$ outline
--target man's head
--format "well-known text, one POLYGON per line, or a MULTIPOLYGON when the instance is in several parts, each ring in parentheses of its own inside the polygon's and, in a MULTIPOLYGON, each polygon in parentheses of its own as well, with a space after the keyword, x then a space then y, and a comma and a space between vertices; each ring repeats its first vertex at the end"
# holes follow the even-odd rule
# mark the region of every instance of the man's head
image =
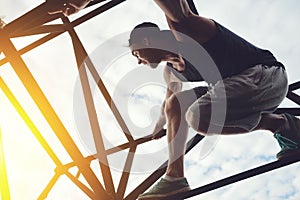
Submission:
POLYGON ((155 24, 150 22, 145 22, 136 26, 130 33, 129 46, 132 52, 133 56, 137 57, 139 64, 144 64, 148 65, 153 68, 156 68, 158 64, 166 58, 171 53, 162 48, 170 43, 167 35, 170 35, 170 31, 161 31, 159 27, 155 24))

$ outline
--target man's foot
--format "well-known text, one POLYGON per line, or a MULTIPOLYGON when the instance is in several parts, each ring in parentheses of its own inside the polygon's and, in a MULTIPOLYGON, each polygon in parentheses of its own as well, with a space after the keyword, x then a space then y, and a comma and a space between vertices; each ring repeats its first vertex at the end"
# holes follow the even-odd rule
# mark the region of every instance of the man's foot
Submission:
POLYGON ((169 196, 177 193, 186 191, 190 190, 190 188, 186 178, 181 179, 183 180, 173 181, 169 181, 162 178, 162 179, 147 192, 143 194, 139 195, 138 200, 157 200, 165 198, 169 196))
POLYGON ((277 140, 281 148, 281 150, 276 156, 278 160, 282 159, 289 158, 296 156, 300 156, 300 120, 297 118, 285 112, 284 116, 289 124, 289 128, 286 128, 282 130, 276 131, 274 134, 274 136, 277 140))

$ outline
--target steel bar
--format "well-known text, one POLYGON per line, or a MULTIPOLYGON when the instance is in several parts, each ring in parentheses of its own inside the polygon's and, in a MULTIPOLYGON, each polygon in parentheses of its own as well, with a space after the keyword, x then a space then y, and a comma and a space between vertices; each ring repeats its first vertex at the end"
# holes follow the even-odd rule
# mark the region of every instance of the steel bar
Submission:
MULTIPOLYGON (((99 75, 93 63, 89 57, 87 53, 82 44, 80 44, 80 46, 82 50, 85 57, 85 62, 94 80, 97 84, 98 88, 101 92, 103 96, 115 117, 117 121, 125 135, 125 136, 129 142, 132 142, 134 140, 131 134, 129 129, 126 124, 126 123, 122 117, 115 103, 104 84, 101 77, 99 75)), ((74 25, 71 22, 72 26, 74 25)))
POLYGON ((117 200, 121 200, 125 197, 124 196, 128 182, 129 177, 131 169, 133 162, 133 161, 137 146, 135 145, 129 149, 129 150, 125 164, 122 175, 120 180, 118 189, 117 190, 117 200))
POLYGON ((61 175, 62 174, 55 173, 55 174, 44 189, 40 195, 39 194, 38 200, 42 200, 46 199, 49 193, 57 181, 61 175))
POLYGON ((280 114, 285 113, 289 113, 295 116, 300 116, 300 108, 278 108, 275 112, 275 113, 280 114))
POLYGON ((11 35, 11 38, 27 36, 43 34, 55 33, 59 33, 67 31, 67 30, 64 24, 54 24, 52 25, 43 25, 36 27, 33 28, 28 30, 20 31, 11 35))
POLYGON ((1 127, 0 129, 0 174, 1 172, 0 181, 1 185, 0 186, 0 199, 6 200, 10 200, 10 192, 8 178, 7 174, 5 158, 4 153, 4 149, 3 145, 2 136, 1 127))
POLYGON ((108 0, 94 0, 90 2, 89 3, 85 8, 87 8, 91 6, 93 6, 100 3, 107 1, 108 0))
MULTIPOLYGON (((23 48, 18 51, 20 55, 22 55, 39 46, 56 37, 62 34, 62 32, 60 33, 55 33, 49 34, 45 36, 30 44, 23 48)), ((8 62, 8 60, 6 57, 2 59, 0 61, 0 67, 8 62)))
POLYGON ((299 105, 300 105, 300 96, 296 94, 293 92, 290 91, 288 92, 286 97, 294 102, 299 105))
POLYGON ((293 91, 299 89, 300 89, 300 81, 299 81, 297 82, 296 82, 292 84, 289 85, 289 91, 293 91))
POLYGON ((272 162, 258 167, 253 169, 249 170, 243 172, 229 177, 206 185, 192 190, 187 192, 181 193, 165 198, 165 200, 171 200, 178 199, 176 200, 184 199, 208 192, 233 183, 259 175, 285 166, 293 164, 300 161, 300 157, 296 158, 290 158, 272 162))
MULTIPOLYGON (((109 2, 106 4, 83 16, 72 22, 72 27, 78 26, 79 25, 87 20, 91 19, 91 18, 96 16, 119 4, 125 1, 125 0, 120 1, 120 0, 117 1, 109 2), (90 13, 94 13, 91 16, 90 13)), ((23 54, 44 43, 54 38, 63 33, 64 32, 59 32, 61 33, 53 33, 48 35, 43 38, 38 40, 38 41, 31 44, 27 46, 20 50, 20 53, 23 54)), ((22 17, 21 17, 6 25, 4 29, 6 31, 0 30, 1 35, 6 35, 11 38, 15 33, 15 37, 16 36, 18 35, 17 31, 16 34, 13 30, 19 26, 23 22, 22 17)), ((0 66, 8 62, 6 58, 0 60, 0 66)), ((58 19, 58 15, 52 19, 52 17, 50 21, 54 19, 58 19)), ((22 29, 21 31, 19 30, 22 34, 22 29)), ((96 1, 99 2, 103 2, 101 1, 96 1)))
MULTIPOLYGON (((129 145, 138 145, 148 142, 152 140, 153 134, 152 134, 145 136, 145 137, 134 140, 134 141, 122 144, 115 147, 109 148, 111 149, 106 150, 107 152, 107 154, 112 154, 128 148, 131 146, 129 145)), ((166 135, 166 130, 163 130, 159 132, 157 136, 162 137, 166 135)))
MULTIPOLYGON (((93 135, 95 145, 97 153, 97 158, 99 159, 99 163, 107 192, 114 195, 115 191, 111 173, 107 157, 101 132, 97 115, 93 98, 87 75, 86 68, 84 62, 86 56, 84 54, 85 50, 77 34, 74 29, 70 27, 69 29, 69 33, 71 37, 74 48, 75 55, 81 83, 85 101, 86 106, 88 113, 89 120, 93 135)), ((71 25, 67 18, 63 18, 63 22, 67 25, 71 25)))
POLYGON ((4 93, 7 98, 21 117, 33 134, 37 140, 49 156, 56 165, 57 166, 62 166, 62 163, 47 142, 33 122, 21 105, 7 85, 6 85, 4 81, 0 76, 0 88, 4 93))
MULTIPOLYGON (((46 23, 53 21, 62 17, 64 16, 61 14, 48 14, 49 9, 54 6, 52 5, 57 2, 52 1, 52 2, 48 0, 28 12, 6 25, 4 29, 11 38, 11 34, 15 34, 18 35, 18 31, 23 32, 40 26, 46 23)), ((99 3, 103 1, 96 0, 94 1, 89 3, 88 7, 99 3)))
POLYGON ((48 13, 48 5, 47 3, 43 3, 41 4, 30 11, 26 13, 20 17, 9 23, 4 27, 3 31, 10 37, 11 37, 11 35, 15 33, 17 34, 18 31, 24 31, 41 25, 52 21, 62 16, 62 14, 50 15, 48 13))
MULTIPOLYGON (((72 175, 71 173, 67 171, 66 173, 65 171, 65 175, 82 191, 93 200, 98 200, 99 198, 99 197, 95 195, 96 194, 92 191, 84 184, 72 175)), ((107 200, 111 198, 107 197, 106 197, 107 200)))
POLYGON ((72 26, 74 27, 94 17, 114 7, 120 4, 121 3, 127 1, 125 0, 112 0, 107 3, 96 9, 77 19, 72 22, 72 26))
MULTIPOLYGON (((26 65, 22 59, 20 55, 9 38, 0 38, 1 42, 4 47, 3 51, 8 60, 24 86, 35 103, 53 130, 59 140, 66 150, 70 156, 74 161, 83 159, 83 156, 75 143, 64 126, 59 118, 48 100, 37 83, 26 65)), ((81 170, 87 181, 90 185, 94 191, 99 197, 103 196, 104 190, 101 190, 102 187, 94 172, 91 170, 90 166, 79 165, 81 166, 78 166, 81 170)))
MULTIPOLYGON (((152 136, 153 136, 152 134, 143 138, 137 139, 132 142, 128 142, 106 150, 106 154, 108 155, 122 151, 126 149, 130 148, 130 146, 135 145, 137 145, 136 146, 147 142, 152 141, 152 136)), ((69 163, 64 165, 61 167, 68 169, 77 165, 73 162, 71 162, 69 163)), ((88 156, 83 159, 85 159, 89 162, 90 162, 95 159, 96 159, 96 154, 94 154, 89 156, 88 156)), ((167 131, 163 130, 159 133, 160 137, 166 136, 166 132, 167 131)))
POLYGON ((193 12, 193 13, 198 15, 198 12, 195 5, 193 0, 187 0, 188 4, 190 8, 193 12))
MULTIPOLYGON (((168 161, 167 161, 164 163, 154 172, 145 180, 138 186, 129 194, 123 199, 126 200, 132 200, 137 198, 139 194, 143 193, 145 191, 151 186, 165 173, 167 166, 168 161)), ((198 135, 194 136, 187 144, 187 147, 185 152, 186 154, 200 142, 204 137, 197 134, 198 135)))
POLYGON ((127 125, 117 107, 114 101, 108 91, 102 79, 97 72, 95 67, 87 54, 87 52, 85 52, 86 56, 86 63, 89 70, 94 80, 97 84, 98 88, 101 92, 107 104, 110 108, 113 114, 121 128, 125 136, 129 142, 133 142, 134 138, 133 138, 131 133, 127 125))

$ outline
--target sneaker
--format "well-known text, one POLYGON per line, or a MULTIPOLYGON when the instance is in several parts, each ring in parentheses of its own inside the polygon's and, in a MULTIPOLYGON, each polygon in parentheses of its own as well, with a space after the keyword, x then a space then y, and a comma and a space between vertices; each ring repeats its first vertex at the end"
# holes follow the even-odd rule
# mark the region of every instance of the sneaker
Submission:
POLYGON ((300 156, 300 129, 298 119, 299 121, 299 119, 287 113, 284 114, 284 115, 289 123, 290 127, 291 134, 293 134, 289 137, 287 137, 283 136, 280 132, 282 131, 276 131, 274 134, 274 136, 277 140, 281 148, 281 150, 276 156, 278 160, 286 158, 290 158, 296 156, 300 156))
POLYGON ((169 181, 162 178, 162 179, 147 192, 143 194, 139 195, 138 200, 157 200, 162 199, 174 194, 181 192, 189 191, 190 189, 189 185, 185 177, 181 180, 175 181, 169 181))

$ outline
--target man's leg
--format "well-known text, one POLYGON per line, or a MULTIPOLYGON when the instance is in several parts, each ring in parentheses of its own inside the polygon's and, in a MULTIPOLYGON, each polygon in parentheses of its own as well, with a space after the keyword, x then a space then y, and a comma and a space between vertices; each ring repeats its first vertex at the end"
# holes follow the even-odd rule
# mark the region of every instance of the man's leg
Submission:
MULTIPOLYGON (((276 155, 277 159, 281 159, 293 157, 300 157, 300 120, 294 116, 287 113, 280 114, 268 113, 263 113, 257 126, 252 130, 267 130, 274 134, 274 136, 278 142, 282 150, 276 155)), ((224 134, 230 133, 232 130, 224 128, 224 134)))
POLYGON ((253 129, 256 130, 268 130, 272 132, 273 133, 277 130, 283 127, 288 126, 288 122, 283 115, 279 114, 267 113, 263 114, 262 113, 261 119, 257 126, 253 129))
POLYGON ((183 160, 188 131, 188 125, 184 117, 186 110, 191 103, 192 103, 190 98, 184 99, 185 103, 183 103, 183 97, 188 93, 184 92, 170 97, 166 103, 165 112, 167 119, 167 136, 169 151, 169 157, 168 166, 166 171, 166 175, 172 177, 184 177, 184 169, 183 160))
POLYGON ((139 200, 153 199, 157 199, 162 198, 174 193, 187 190, 189 189, 189 185, 184 177, 184 155, 186 143, 188 132, 188 125, 186 121, 185 114, 190 105, 207 92, 207 87, 199 87, 191 90, 182 91, 171 96, 166 102, 165 108, 165 112, 167 119, 167 136, 169 151, 169 159, 165 177, 158 183, 150 189, 150 191, 139 196, 139 200))
POLYGON ((282 114, 267 114, 263 116, 260 122, 256 128, 257 130, 260 129, 268 130, 275 134, 274 135, 274 136, 277 140, 281 148, 281 151, 276 155, 277 159, 280 159, 294 157, 299 157, 300 155, 300 120, 294 116, 288 113, 284 113, 282 114))
POLYGON ((183 162, 184 158, 186 143, 188 131, 188 124, 185 116, 187 111, 191 104, 195 102, 198 98, 204 95, 208 91, 207 87, 199 87, 191 90, 187 90, 182 92, 177 93, 169 98, 166 103, 165 112, 167 119, 167 137, 169 148, 169 160, 166 172, 166 175, 172 177, 184 177, 184 166, 183 162))
MULTIPOLYGON (((266 113, 262 113, 264 114, 261 114, 261 118, 257 126, 251 130, 251 131, 260 130, 267 130, 273 133, 274 133, 278 130, 282 130, 282 129, 286 130, 290 129, 289 121, 285 118, 283 114, 266 113)), ((218 133, 223 135, 240 134, 248 133, 251 132, 249 130, 239 127, 224 127, 226 126, 219 127, 216 125, 213 126, 217 127, 213 129, 222 130, 218 133)), ((202 124, 199 126, 197 131, 201 134, 204 135, 208 135, 217 134, 213 132, 208 132, 209 121, 208 123, 204 121, 199 123, 202 124)), ((193 121, 192 116, 187 116, 187 121, 193 121)), ((299 121, 299 128, 300 126, 300 119, 299 121)))
MULTIPOLYGON (((281 114, 276 114, 272 113, 285 97, 287 89, 287 80, 285 70, 277 66, 270 67, 261 65, 257 65, 236 76, 225 79, 221 82, 216 84, 210 91, 195 102, 189 109, 186 116, 188 122, 191 127, 202 135, 217 134, 232 134, 247 133, 254 130, 268 130, 273 133, 279 144, 282 149, 277 155, 278 160, 279 159, 296 155, 299 156, 300 152, 300 120, 294 116, 287 113, 281 114), (227 106, 224 121, 214 119, 213 114, 225 105, 227 106), (226 99, 226 105, 224 102, 226 99)), ((222 113, 217 113, 217 115, 222 115, 222 113)))
POLYGON ((273 114, 262 114, 265 113, 272 113, 285 97, 287 90, 287 79, 285 70, 280 67, 274 66, 257 65, 244 71, 237 75, 223 79, 217 83, 204 95, 191 105, 187 113, 187 120, 193 129, 209 134, 216 130, 219 131, 213 134, 230 134, 243 133, 258 129, 274 129, 274 122, 281 122, 281 116, 273 114), (271 127, 271 123, 273 123, 273 127, 271 127), (208 128, 210 124, 211 129, 208 128), (219 129, 213 128, 218 127, 219 129))

